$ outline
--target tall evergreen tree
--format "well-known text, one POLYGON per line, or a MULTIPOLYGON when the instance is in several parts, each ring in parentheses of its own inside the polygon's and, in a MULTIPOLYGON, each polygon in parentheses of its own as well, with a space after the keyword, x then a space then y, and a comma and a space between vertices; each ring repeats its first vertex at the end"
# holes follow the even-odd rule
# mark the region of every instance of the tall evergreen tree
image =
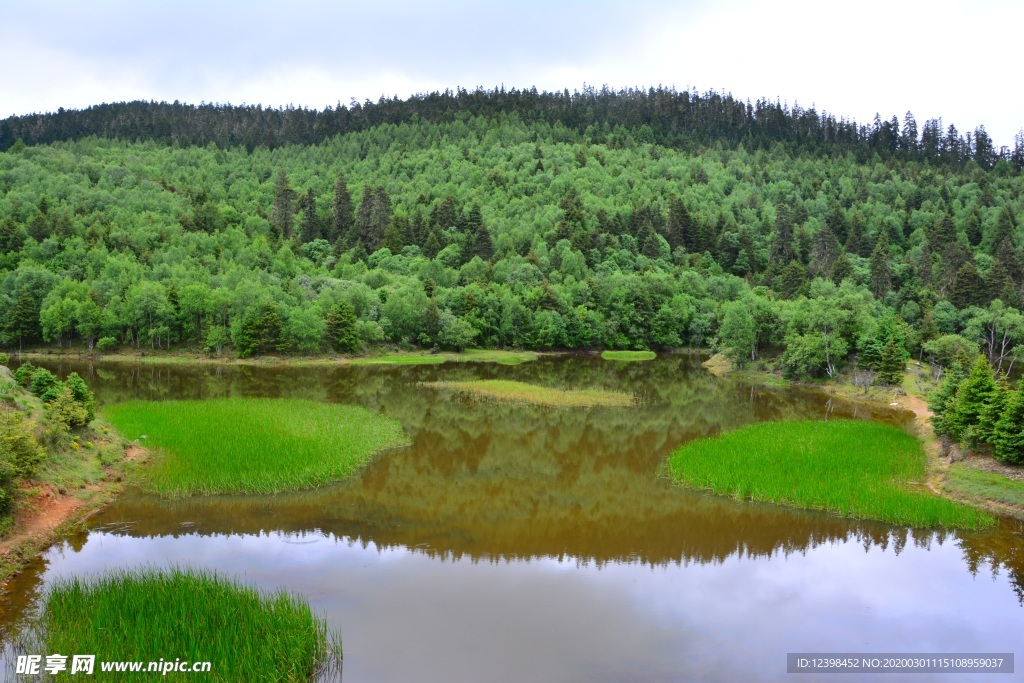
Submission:
POLYGON ((300 199, 301 220, 300 221, 300 239, 302 243, 308 243, 323 237, 321 222, 316 210, 316 193, 311 187, 300 199))
POLYGON ((949 301, 959 308, 965 308, 971 306, 983 306, 987 298, 987 291, 985 283, 973 262, 968 260, 957 272, 949 292, 949 301))
POLYGON ((354 233, 355 219, 351 196, 349 191, 344 173, 340 173, 336 183, 331 218, 330 229, 325 237, 332 244, 340 240, 347 246, 351 246, 350 242, 354 242, 356 238, 354 233))
POLYGON ((293 236, 294 220, 294 209, 293 202, 295 194, 289 183, 286 172, 282 169, 278 173, 274 187, 274 198, 271 215, 271 221, 277 228, 283 238, 289 239, 293 236))
POLYGON ((1019 465, 1024 465, 1024 383, 1020 383, 1015 391, 1011 392, 1006 398, 1005 407, 995 425, 991 439, 994 455, 999 459, 1010 464, 1019 465))
POLYGON ((770 258, 774 264, 787 264, 794 259, 796 255, 793 248, 794 226, 788 207, 784 204, 779 204, 772 234, 770 258))
POLYGON ((347 301, 342 299, 330 309, 325 319, 325 332, 329 342, 336 351, 347 353, 356 353, 360 348, 360 341, 356 330, 357 319, 354 307, 347 301))
POLYGON ((871 279, 870 288, 874 296, 879 299, 883 298, 890 291, 892 284, 892 274, 890 262, 889 245, 887 238, 883 233, 873 251, 870 262, 870 273, 871 279))

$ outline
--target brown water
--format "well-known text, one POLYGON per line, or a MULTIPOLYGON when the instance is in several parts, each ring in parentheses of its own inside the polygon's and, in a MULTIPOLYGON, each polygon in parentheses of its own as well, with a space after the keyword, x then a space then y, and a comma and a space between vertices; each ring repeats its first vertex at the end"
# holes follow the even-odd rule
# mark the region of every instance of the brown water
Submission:
MULTIPOLYGON (((668 356, 648 363, 620 364, 582 357, 548 358, 514 367, 478 364, 393 367, 290 368, 107 364, 49 366, 56 371, 82 373, 104 403, 133 398, 159 399, 234 396, 299 397, 358 404, 400 420, 414 445, 385 455, 352 480, 316 491, 265 497, 209 497, 170 503, 133 491, 92 519, 90 530, 55 548, 12 584, 4 605, 10 629, 54 577, 89 574, 114 567, 178 564, 216 569, 264 588, 285 587, 301 593, 344 634, 345 681, 725 681, 786 679, 786 652, 1013 652, 1024 638, 1024 536, 1020 525, 1008 522, 985 534, 943 534, 840 519, 685 491, 659 475, 671 448, 685 441, 761 420, 843 417, 882 419, 909 427, 909 416, 845 403, 816 392, 759 389, 708 375, 694 356, 668 356), (480 400, 416 386, 419 381, 506 378, 564 388, 608 388, 636 393, 641 405, 628 408, 552 409, 480 400)), ((914 680, 886 674, 878 680, 914 680)))

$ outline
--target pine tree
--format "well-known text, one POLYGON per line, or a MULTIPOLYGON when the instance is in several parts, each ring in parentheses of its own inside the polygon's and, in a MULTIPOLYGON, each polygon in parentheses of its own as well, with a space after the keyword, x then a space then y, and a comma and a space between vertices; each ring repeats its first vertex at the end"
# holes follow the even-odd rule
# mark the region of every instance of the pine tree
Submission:
POLYGON ((9 312, 6 324, 7 333, 10 338, 18 338, 19 354, 25 341, 37 340, 40 336, 40 304, 32 294, 27 287, 23 287, 19 292, 12 307, 9 312))
POLYGON ((344 353, 356 353, 360 347, 360 342, 357 332, 357 318, 353 306, 347 301, 342 299, 331 309, 325 319, 326 337, 335 350, 344 353))
POLYGON ((772 235, 770 259, 773 263, 780 264, 788 263, 793 260, 796 255, 792 246, 794 231, 793 223, 788 209, 784 204, 780 204, 777 209, 777 214, 772 235))
POLYGON ((870 259, 870 288, 873 295, 878 299, 882 299, 890 291, 892 283, 892 276, 890 263, 889 244, 884 233, 879 239, 870 259))
POLYGON ((781 298, 788 299, 794 298, 801 293, 807 283, 808 278, 806 270, 799 262, 793 260, 781 271, 778 280, 777 292, 781 298))
POLYGON ((859 211, 854 214, 850 227, 845 248, 848 253, 854 254, 863 257, 869 257, 870 244, 865 234, 864 220, 859 211))
POLYGON ((369 237, 372 230, 371 225, 374 200, 373 191, 369 184, 364 184, 362 191, 361 200, 355 216, 355 241, 363 244, 371 253, 374 249, 369 248, 369 237))
POLYGON ((683 246, 690 253, 700 250, 700 241, 695 221, 682 200, 673 195, 670 199, 668 217, 666 222, 664 235, 670 247, 673 251, 679 246, 683 246))
POLYGON ((383 186, 377 186, 374 192, 370 215, 370 230, 364 241, 371 254, 383 245, 384 234, 391 222, 391 202, 388 194, 383 186))
POLYGON ((351 246, 357 237, 354 233, 355 219, 351 196, 348 189, 344 173, 340 173, 335 188, 332 216, 329 233, 324 237, 333 244, 339 240, 346 246, 351 246))
POLYGON ((428 344, 436 344, 441 328, 440 317, 440 312, 437 303, 433 296, 429 297, 425 312, 424 321, 424 334, 428 344))
POLYGON ((1000 460, 1007 463, 1017 465, 1024 465, 1024 383, 1020 383, 1017 388, 1006 397, 1005 408, 995 425, 991 440, 995 456, 1000 460))
POLYGON ((878 370, 878 381, 885 384, 896 386, 902 385, 906 356, 906 352, 902 345, 893 336, 889 338, 882 350, 878 370))
POLYGON ((969 376, 958 387, 956 397, 946 414, 946 425, 949 435, 956 441, 969 441, 972 446, 977 444, 977 429, 983 412, 990 403, 997 389, 992 370, 985 358, 980 356, 969 376))
POLYGON ((300 224, 300 241, 305 244, 322 237, 322 232, 321 223, 316 210, 316 193, 311 187, 300 199, 300 209, 302 213, 300 224))
POLYGON ((830 276, 834 266, 840 255, 841 251, 838 240, 827 221, 814 239, 809 268, 812 274, 826 278, 830 276))
POLYGON ((981 306, 985 304, 987 291, 985 283, 973 262, 969 260, 958 270, 952 284, 948 298, 957 308, 965 308, 971 306, 981 306))
POLYGON ((274 187, 274 198, 271 216, 271 221, 278 229, 283 239, 292 239, 294 223, 294 209, 293 204, 294 192, 289 183, 286 172, 282 169, 278 173, 274 187))
POLYGON ((7 215, 0 223, 0 253, 6 254, 20 250, 24 242, 24 234, 11 215, 7 215))
POLYGON ((485 261, 490 261, 494 254, 494 250, 489 231, 484 223, 480 222, 477 226, 475 232, 472 237, 472 246, 469 252, 469 257, 478 256, 485 261))

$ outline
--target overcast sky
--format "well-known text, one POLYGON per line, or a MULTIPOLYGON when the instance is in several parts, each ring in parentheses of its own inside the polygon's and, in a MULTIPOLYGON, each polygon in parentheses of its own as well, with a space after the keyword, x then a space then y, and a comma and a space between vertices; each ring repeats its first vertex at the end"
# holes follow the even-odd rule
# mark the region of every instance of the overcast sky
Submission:
POLYGON ((863 0, 853 3, 806 0, 756 2, 752 0, 504 1, 334 2, 247 2, 112 0, 61 2, 0 0, 0 117, 133 99, 305 105, 311 107, 461 86, 562 88, 665 85, 730 92, 743 99, 775 98, 870 123, 876 111, 886 118, 912 111, 919 123, 936 116, 964 132, 982 123, 998 145, 1012 145, 1014 134, 1024 126, 1024 91, 1019 84, 1021 57, 1015 35, 1024 22, 1024 2, 995 0, 863 0))

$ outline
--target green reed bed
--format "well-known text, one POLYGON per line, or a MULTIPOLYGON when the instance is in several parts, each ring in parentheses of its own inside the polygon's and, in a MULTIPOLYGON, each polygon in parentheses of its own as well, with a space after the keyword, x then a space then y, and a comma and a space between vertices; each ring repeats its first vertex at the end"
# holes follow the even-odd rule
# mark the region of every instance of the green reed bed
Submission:
POLYGON ((45 594, 39 619, 20 637, 19 648, 29 653, 95 654, 95 676, 101 680, 151 680, 165 678, 152 672, 106 674, 100 672, 100 661, 166 661, 211 662, 210 672, 170 673, 169 680, 238 681, 308 681, 329 668, 340 671, 341 641, 303 599, 285 592, 265 593, 209 572, 174 568, 167 570, 119 570, 91 579, 58 579, 45 594))
POLYGON ((221 493, 269 493, 314 487, 351 475, 381 450, 410 443, 396 420, 357 407, 289 399, 222 399, 201 401, 127 402, 106 407, 103 414, 128 440, 146 436, 143 445, 163 452, 146 471, 146 485, 153 490, 168 497, 221 493))
POLYGON ((396 355, 351 359, 348 363, 352 365, 418 365, 441 364, 447 360, 443 355, 417 354, 410 355, 396 355))
POLYGON ((806 509, 821 509, 848 516, 919 527, 932 526, 979 528, 994 524, 992 515, 933 494, 920 487, 925 478, 925 455, 916 439, 896 427, 865 421, 836 420, 832 421, 771 422, 752 425, 711 438, 687 443, 671 454, 668 464, 669 475, 684 485, 742 498, 783 504, 806 509))
POLYGON ((656 358, 656 354, 651 351, 615 351, 607 350, 602 352, 601 359, 612 361, 629 362, 648 361, 656 358))
POLYGON ((621 392, 585 389, 562 390, 515 381, 501 380, 476 380, 456 382, 424 382, 422 386, 451 390, 481 395, 499 400, 562 407, 628 406, 635 404, 635 396, 621 392))

